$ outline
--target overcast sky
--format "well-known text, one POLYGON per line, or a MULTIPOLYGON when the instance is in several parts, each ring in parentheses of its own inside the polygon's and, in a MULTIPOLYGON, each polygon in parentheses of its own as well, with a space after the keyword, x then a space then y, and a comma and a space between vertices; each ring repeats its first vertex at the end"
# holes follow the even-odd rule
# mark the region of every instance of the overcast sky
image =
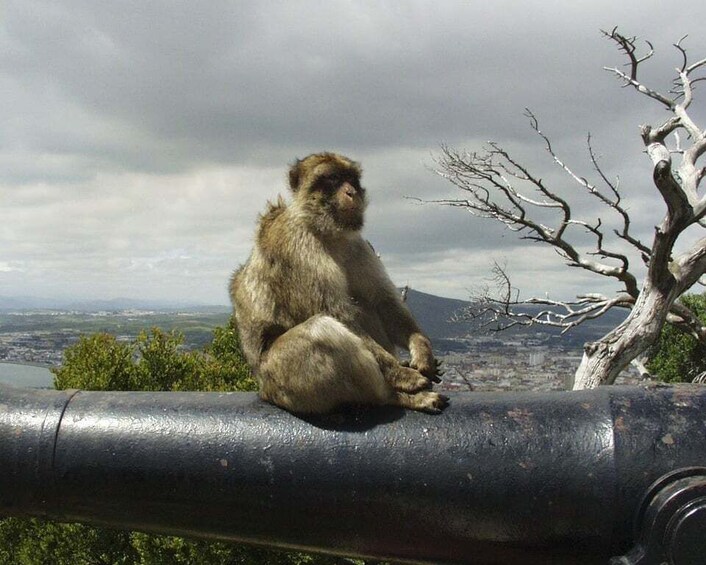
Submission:
MULTIPOLYGON (((648 241, 662 211, 637 126, 662 120, 666 114, 658 105, 626 88, 601 67, 623 64, 622 56, 598 31, 618 25, 623 32, 650 40, 658 53, 643 74, 649 85, 666 90, 680 59, 671 44, 687 33, 685 44, 695 59, 706 56, 706 3, 699 1, 591 1, 280 2, 68 1, 0 0, 0 296, 35 296, 61 299, 129 297, 226 305, 226 284, 232 270, 248 257, 256 218, 266 201, 285 191, 286 166, 295 158, 320 150, 337 150, 361 162, 371 202, 365 231, 397 284, 444 296, 465 298, 486 281, 493 261, 504 261, 522 293, 567 297, 585 291, 611 291, 611 284, 566 268, 556 253, 517 239, 516 234, 459 210, 417 203, 408 196, 430 199, 462 196, 431 171, 441 143, 461 149, 478 150, 488 139, 502 143, 563 195, 578 198, 580 212, 593 219, 600 211, 553 165, 522 114, 530 106, 562 157, 584 175, 592 173, 584 145, 588 131, 609 176, 619 175, 637 228, 648 241)), ((705 115, 706 97, 696 98, 694 116, 705 115)))

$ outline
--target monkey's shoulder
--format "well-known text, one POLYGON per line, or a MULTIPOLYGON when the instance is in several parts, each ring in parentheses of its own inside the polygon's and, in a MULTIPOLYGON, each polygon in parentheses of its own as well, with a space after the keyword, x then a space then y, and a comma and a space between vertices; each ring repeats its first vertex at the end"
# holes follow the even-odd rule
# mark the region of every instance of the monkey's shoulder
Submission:
POLYGON ((288 212, 288 207, 282 196, 279 196, 275 202, 268 202, 264 211, 260 214, 257 228, 256 237, 257 246, 264 251, 270 250, 274 251, 278 249, 282 244, 288 240, 287 231, 287 225, 289 222, 287 218, 288 212))
POLYGON ((268 231, 280 220, 282 216, 287 210, 287 204, 280 194, 275 202, 268 201, 264 210, 259 217, 259 222, 258 232, 260 233, 268 231))

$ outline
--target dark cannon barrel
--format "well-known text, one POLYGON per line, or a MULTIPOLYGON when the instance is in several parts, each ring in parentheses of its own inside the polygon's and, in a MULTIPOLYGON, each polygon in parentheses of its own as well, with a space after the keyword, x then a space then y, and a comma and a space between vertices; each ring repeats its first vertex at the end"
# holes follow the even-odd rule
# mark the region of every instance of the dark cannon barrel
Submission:
POLYGON ((605 387, 590 391, 538 393, 462 393, 451 395, 451 406, 438 417, 394 408, 356 409, 324 417, 300 418, 260 401, 254 394, 45 391, 0 387, 0 516, 36 516, 124 528, 350 555, 438 563, 607 563, 612 555, 616 564, 650 564, 649 555, 679 550, 681 565, 696 551, 706 556, 703 532, 706 505, 694 503, 693 491, 704 499, 706 479, 706 386, 605 387))

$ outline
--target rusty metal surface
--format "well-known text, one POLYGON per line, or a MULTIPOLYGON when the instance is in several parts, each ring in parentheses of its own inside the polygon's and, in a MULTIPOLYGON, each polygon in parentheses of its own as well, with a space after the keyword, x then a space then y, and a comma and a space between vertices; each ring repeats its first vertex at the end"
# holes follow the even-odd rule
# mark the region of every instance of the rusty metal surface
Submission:
POLYGON ((464 393, 451 395, 451 406, 439 417, 392 408, 362 410, 304 420, 260 401, 254 394, 57 392, 0 388, 0 515, 40 516, 127 528, 364 556, 436 563, 606 563, 611 556, 629 551, 634 534, 634 516, 646 491, 658 478, 678 468, 706 465, 706 387, 606 387, 590 391, 559 393, 464 393))

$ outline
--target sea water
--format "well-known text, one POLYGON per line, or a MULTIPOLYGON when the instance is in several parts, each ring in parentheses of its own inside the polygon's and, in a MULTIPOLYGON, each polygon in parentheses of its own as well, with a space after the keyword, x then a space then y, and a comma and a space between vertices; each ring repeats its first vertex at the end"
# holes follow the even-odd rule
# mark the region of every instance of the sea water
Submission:
POLYGON ((30 365, 26 365, 11 363, 0 363, 0 383, 19 387, 34 388, 53 388, 53 375, 48 368, 30 365))

